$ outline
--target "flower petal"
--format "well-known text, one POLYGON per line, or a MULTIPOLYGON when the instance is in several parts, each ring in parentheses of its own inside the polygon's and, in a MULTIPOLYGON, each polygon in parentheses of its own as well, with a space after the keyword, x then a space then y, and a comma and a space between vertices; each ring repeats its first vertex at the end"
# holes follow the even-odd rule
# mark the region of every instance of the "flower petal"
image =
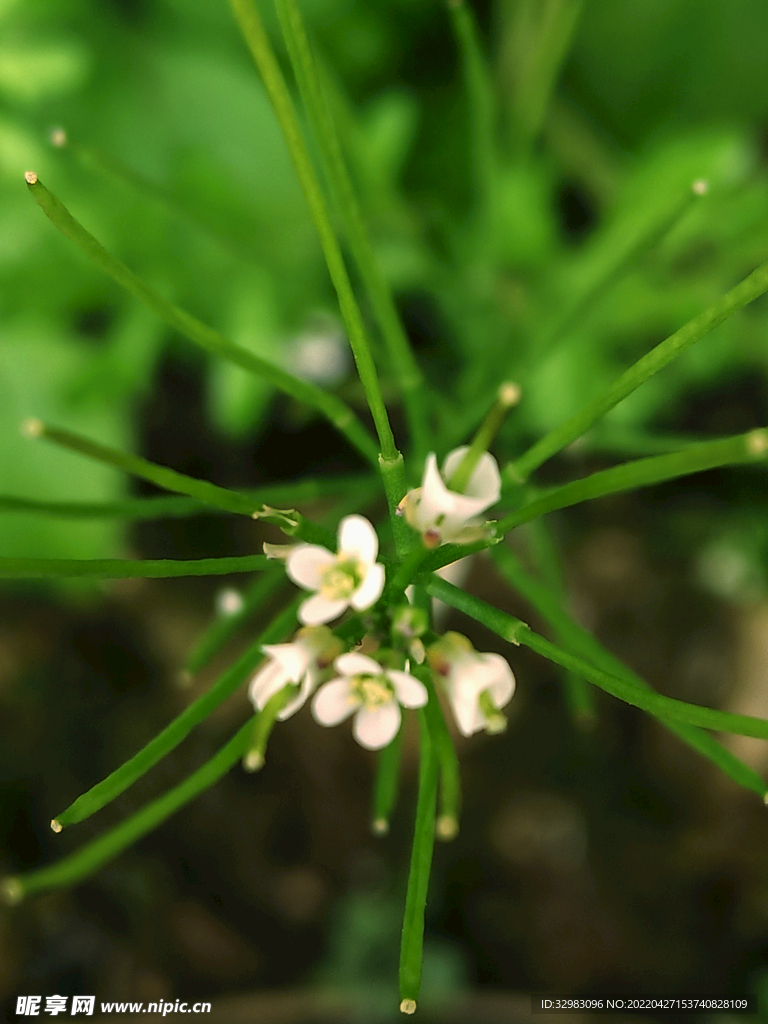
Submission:
POLYGON ((270 658, 262 666, 252 679, 249 686, 248 695, 256 710, 262 710, 270 697, 285 685, 288 681, 280 665, 270 658))
POLYGON ((515 677, 507 661, 501 655, 493 653, 480 654, 480 658, 487 666, 494 668, 493 680, 490 685, 491 696, 495 705, 500 708, 507 704, 515 691, 515 677))
POLYGON ((335 725, 344 720, 360 707, 360 699, 351 689, 347 679, 334 679, 321 687, 316 694, 312 703, 312 714, 318 723, 327 726, 335 725))
POLYGON ((346 676, 365 675, 380 675, 382 671, 381 665, 370 657, 356 652, 349 652, 339 656, 334 663, 336 669, 346 676))
POLYGON ((348 601, 344 599, 334 600, 329 600, 320 594, 315 594, 300 605, 298 612, 298 618, 305 625, 319 625, 333 620, 343 613, 348 605, 348 601))
MULTIPOLYGON (((501 493, 501 480, 497 462, 490 453, 484 452, 481 456, 471 475, 467 486, 463 495, 476 500, 481 499, 486 503, 481 508, 486 508, 498 501, 501 493)), ((461 462, 465 454, 469 450, 468 446, 463 446, 449 453, 444 462, 442 473, 445 480, 449 480, 461 462)))
POLYGON ((358 711, 353 724, 353 734, 356 740, 364 747, 371 750, 381 749, 389 744, 397 734, 401 720, 401 713, 398 703, 394 700, 374 708, 363 707, 358 711))
POLYGON ((453 507, 451 496, 438 470, 436 457, 434 453, 430 453, 426 461, 420 491, 418 504, 414 510, 413 515, 417 529, 423 531, 431 527, 440 516, 449 513, 453 507))
POLYGON ((426 688, 418 679, 403 671, 390 669, 386 671, 386 675, 392 683, 399 703, 408 708, 416 708, 424 706, 428 700, 428 694, 426 688))
POLYGON ((313 691, 317 681, 316 673, 307 674, 302 682, 301 688, 294 698, 288 702, 285 706, 278 714, 278 720, 284 720, 291 716, 301 708, 313 691))
POLYGON ((276 645, 264 645, 262 650, 271 657, 280 668, 285 676, 286 682, 290 681, 296 683, 300 682, 307 670, 312 659, 312 653, 306 646, 298 641, 276 645))
POLYGON ((299 544, 288 554, 286 562, 286 572, 293 582, 306 589, 313 590, 319 589, 321 582, 320 574, 322 569, 336 562, 336 556, 319 545, 305 544, 299 544))
POLYGON ((501 478, 496 459, 486 451, 481 457, 477 465, 471 474, 466 493, 473 497, 481 497, 489 503, 486 507, 497 503, 501 496, 501 478))
POLYGON ((339 553, 347 556, 351 555, 359 559, 366 565, 373 565, 376 559, 378 551, 378 537, 371 523, 365 518, 359 515, 351 515, 344 518, 339 525, 338 536, 339 553))
POLYGON ((375 563, 370 566, 362 583, 351 596, 350 602, 356 610, 363 610, 369 608, 378 600, 383 590, 385 579, 385 572, 383 564, 375 563))
POLYGON ((482 729, 484 725, 484 718, 479 708, 476 695, 448 685, 448 697, 460 732, 467 737, 482 729))

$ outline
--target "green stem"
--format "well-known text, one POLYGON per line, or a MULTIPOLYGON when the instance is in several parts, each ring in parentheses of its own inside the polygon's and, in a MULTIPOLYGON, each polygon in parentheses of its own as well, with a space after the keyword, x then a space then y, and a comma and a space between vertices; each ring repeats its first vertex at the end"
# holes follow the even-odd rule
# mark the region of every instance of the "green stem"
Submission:
POLYGON ((419 788, 412 850, 401 941, 399 979, 400 984, 401 1012, 414 1013, 418 999, 422 972, 425 913, 435 836, 435 820, 438 774, 438 762, 423 708, 419 712, 420 734, 420 755, 419 788))
POLYGON ((285 581, 284 567, 273 563, 242 596, 242 607, 234 613, 217 617, 200 638, 186 659, 181 672, 182 679, 186 681, 190 679, 208 663, 240 628, 285 581))
MULTIPOLYGON (((99 502, 65 501, 50 501, 0 494, 0 512, 18 512, 87 519, 91 518, 122 517, 138 520, 146 520, 206 514, 211 514, 211 504, 195 498, 176 496, 158 496, 99 502)), ((350 475, 323 480, 313 479, 300 480, 285 484, 275 484, 241 492, 252 500, 254 509, 261 504, 282 505, 351 493, 358 494, 362 488, 367 491, 376 479, 370 475, 350 475)))
POLYGON ((349 407, 336 397, 262 359, 248 350, 238 346, 182 309, 170 303, 106 250, 70 213, 54 195, 48 191, 33 172, 27 172, 26 178, 29 189, 35 200, 58 229, 71 240, 100 268, 134 296, 144 303, 175 330, 198 346, 267 380, 275 387, 322 413, 372 465, 376 464, 376 447, 368 433, 349 407))
POLYGON ((43 438, 61 446, 103 463, 113 466, 129 474, 149 481, 162 488, 194 497, 210 506, 232 512, 251 516, 265 507, 255 507, 253 500, 246 495, 185 475, 132 454, 113 449, 68 430, 45 424, 38 420, 27 420, 23 426, 24 434, 34 438, 43 438))
POLYGON ((628 462, 552 490, 517 510, 496 523, 495 536, 466 545, 446 544, 429 553, 420 567, 419 575, 435 571, 460 558, 482 551, 498 543, 504 533, 551 511, 570 506, 582 501, 664 481, 683 475, 729 464, 755 461, 765 456, 766 430, 758 429, 745 434, 723 440, 690 445, 682 451, 628 462))
POLYGON ((509 52, 504 54, 507 64, 512 66, 516 73, 512 96, 517 125, 527 146, 535 139, 541 128, 560 68, 567 53, 582 7, 582 0, 519 0, 514 8, 515 14, 510 33, 509 52))
POLYGON ((398 453, 394 459, 379 458, 379 466, 387 501, 390 519, 392 526, 397 555, 401 560, 406 557, 411 548, 413 537, 413 532, 403 517, 398 514, 398 506, 407 491, 404 462, 402 455, 398 453))
POLYGON ((765 459, 768 454, 768 429, 759 429, 729 438, 692 445, 678 452, 631 461, 554 489, 498 521, 495 532, 500 535, 556 509, 568 507, 584 501, 653 484, 721 466, 765 459))
POLYGON ((394 460, 398 454, 360 310, 354 295, 343 258, 320 187, 310 161, 289 93, 256 7, 251 0, 230 0, 236 20, 261 76, 282 131, 318 234, 330 276, 336 291, 349 342, 378 436, 382 457, 394 460))
POLYGON ((403 727, 402 724, 393 740, 379 752, 377 768, 374 786, 371 828, 375 836, 388 834, 391 817, 397 800, 401 757, 403 727))
POLYGON ((271 697, 253 720, 249 745, 243 759, 243 766, 245 770, 250 772, 260 770, 264 763, 267 744, 280 712, 289 701, 293 697, 300 691, 300 685, 289 683, 271 697))
MULTIPOLYGON (((536 563, 539 574, 545 585, 542 590, 557 598, 554 602, 557 607, 565 602, 565 593, 561 562, 547 521, 543 517, 532 521, 529 525, 532 552, 536 563)), ((576 728, 586 730, 592 729, 597 722, 595 691, 583 678, 571 672, 563 672, 563 682, 567 705, 573 723, 576 728)), ((506 545, 496 545, 490 553, 504 571, 506 563, 502 561, 502 554, 496 560, 496 554, 503 548, 503 554, 511 553, 506 545)), ((557 641, 565 642, 565 636, 559 629, 556 634, 557 641)))
POLYGON ((476 21, 471 7, 463 0, 448 0, 448 10, 455 38, 459 51, 465 88, 469 105, 471 158, 474 202, 476 206, 480 237, 485 240, 492 212, 496 165, 496 148, 494 138, 494 126, 496 115, 495 95, 486 59, 479 41, 476 21))
POLYGON ((465 493, 473 473, 483 454, 487 451, 503 423, 510 408, 519 402, 520 388, 512 382, 506 382, 501 385, 494 403, 481 424, 465 454, 447 483, 448 489, 461 494, 465 493))
POLYGON ((237 690, 245 679, 263 659, 262 645, 281 640, 295 623, 295 614, 300 598, 297 598, 264 629, 259 637, 229 669, 224 672, 208 691, 191 704, 155 737, 131 758, 104 779, 82 795, 54 819, 55 830, 59 831, 64 827, 86 819, 116 798, 184 740, 194 727, 210 715, 223 701, 237 690))
POLYGON ((391 592, 399 598, 411 582, 429 552, 419 537, 416 537, 410 550, 396 571, 392 580, 391 587, 391 592))
POLYGON ((27 420, 22 429, 30 437, 40 437, 154 483, 161 487, 196 497, 211 506, 246 515, 277 525, 286 535, 326 546, 334 544, 333 535, 325 528, 311 522, 294 509, 281 510, 265 505, 254 507, 254 501, 247 495, 187 476, 134 455, 109 448, 68 430, 47 425, 38 420, 27 420))
POLYGON ((618 699, 640 708, 665 721, 681 722, 712 730, 768 739, 768 721, 755 717, 724 712, 666 697, 608 673, 565 651, 533 632, 526 624, 433 575, 425 584, 427 592, 475 619, 510 643, 525 645, 553 662, 577 673, 618 699))
POLYGON ((218 575, 234 573, 252 572, 265 569, 269 563, 267 557, 260 555, 186 560, 165 559, 161 560, 20 558, 0 558, 0 578, 49 578, 60 577, 102 579, 158 578, 218 575))
POLYGON ((396 373, 407 415, 415 455, 419 461, 426 455, 429 439, 423 378, 412 352, 397 311, 388 282, 381 271, 367 227, 354 192, 300 12, 297 0, 275 0, 294 72, 318 145, 330 186, 341 215, 349 244, 396 373))
POLYGON ((2 888, 8 902, 18 902, 24 897, 47 890, 69 886, 82 881, 159 825, 183 806, 217 782, 242 756, 247 746, 252 727, 249 719, 223 748, 183 782, 147 805, 135 814, 92 842, 48 867, 4 880, 2 888))
POLYGON ((440 811, 436 826, 436 836, 444 841, 453 840, 458 833, 461 805, 461 787, 458 755, 446 723, 431 673, 425 665, 411 670, 424 683, 430 697, 424 711, 428 728, 439 766, 439 803, 440 811))
POLYGON ((670 212, 666 212, 657 220, 641 229, 635 237, 623 238, 619 241, 611 238, 610 252, 607 262, 602 263, 594 278, 577 300, 554 325, 545 332, 543 337, 535 341, 526 357, 526 366, 523 375, 550 355, 559 343, 566 338, 575 327, 581 327, 606 294, 619 281, 668 235, 690 209, 706 191, 704 183, 697 181, 680 196, 670 212))
MULTIPOLYGON (((600 669, 647 690, 648 685, 642 678, 634 674, 617 658, 604 649, 595 638, 570 618, 562 609, 561 604, 546 587, 531 578, 523 569, 514 553, 504 544, 493 549, 492 557, 506 579, 550 624, 557 632, 563 644, 573 653, 584 657, 600 669)), ((708 759, 737 783, 764 799, 767 791, 765 783, 758 773, 744 763, 707 733, 695 726, 659 719, 661 724, 693 749, 708 759)))
POLYGON ((582 435, 610 410, 680 354, 698 341, 733 314, 768 291, 768 263, 764 263, 744 280, 709 308, 689 322, 653 349, 622 374, 603 392, 572 417, 539 440, 522 456, 505 467, 503 475, 508 482, 523 482, 539 466, 582 435))
MULTIPOLYGON (((197 230, 205 233, 238 260, 254 261, 256 254, 254 245, 221 230, 221 228, 201 214, 199 210, 185 202, 167 190, 106 153, 92 146, 87 146, 72 140, 66 132, 58 129, 51 133, 51 141, 57 147, 71 151, 83 167, 98 174, 110 184, 117 183, 129 189, 146 200, 162 208, 166 214, 179 221, 185 222, 197 230)), ((246 226, 252 235, 258 237, 258 224, 252 222, 246 226)))

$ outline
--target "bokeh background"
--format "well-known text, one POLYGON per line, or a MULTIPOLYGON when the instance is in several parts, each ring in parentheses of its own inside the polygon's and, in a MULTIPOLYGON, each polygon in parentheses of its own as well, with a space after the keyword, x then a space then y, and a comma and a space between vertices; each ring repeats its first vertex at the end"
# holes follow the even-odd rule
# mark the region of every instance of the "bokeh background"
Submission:
MULTIPOLYGON (((768 20, 763 0, 539 0, 502 0, 474 5, 496 95, 499 157, 493 215, 482 236, 469 227, 477 201, 467 147, 473 124, 447 10, 429 0, 305 0, 301 6, 321 54, 342 135, 381 261, 431 389, 437 445, 460 442, 481 414, 501 370, 524 381, 524 399, 497 446, 509 458, 584 402, 596 389, 768 258, 768 20), (711 192, 573 320, 566 316, 644 232, 667 217, 693 179, 708 179, 711 192)), ((362 404, 316 239, 271 110, 223 0, 1 0, 0 26, 0 493, 34 498, 104 500, 151 490, 92 462, 21 438, 19 422, 34 415, 219 484, 242 487, 363 469, 333 430, 240 371, 202 356, 98 272, 53 229, 26 193, 22 173, 31 167, 105 245, 170 298, 245 346, 362 404), (51 146, 51 130, 65 129, 69 145, 51 146)), ((768 1009, 768 823, 765 809, 638 711, 601 698, 591 731, 573 724, 558 669, 521 649, 510 651, 464 619, 445 622, 510 658, 519 682, 506 735, 460 742, 466 805, 459 838, 437 848, 428 905, 423 1020, 496 1022, 528 1018, 528 992, 762 993, 768 1009)), ((318 730, 306 709, 275 731, 262 773, 248 777, 238 769, 86 883, 0 911, 0 993, 13 1020, 16 995, 95 994, 99 1000, 212 999, 215 1021, 393 1021, 399 934, 415 794, 415 737, 407 737, 400 809, 386 839, 368 833, 372 760, 344 729, 318 730)), ((220 746, 249 713, 243 692, 230 700, 141 782, 94 818, 55 837, 49 819, 134 752, 209 684, 253 638, 258 618, 185 689, 178 669, 213 616, 221 580, 95 584, 4 581, 0 599, 0 870, 29 871, 82 844, 185 776, 220 746)), ((767 496, 765 473, 752 467, 712 472, 550 516, 571 611, 612 650, 665 694, 768 718, 767 496)), ((744 431, 767 423, 768 303, 763 299, 729 321, 621 405, 603 426, 541 470, 540 481, 559 481, 696 438, 744 431)), ((256 552, 267 535, 256 524, 215 516, 134 524, 0 512, 0 556, 186 558, 256 552)), ((546 632, 546 628, 485 561, 473 562, 465 586, 546 632)), ((731 738, 732 749, 760 771, 768 771, 765 743, 731 738)), ((385 377, 399 441, 407 443, 392 381, 385 377)), ((536 538, 521 530, 511 543, 529 558, 536 538)), ((328 501, 305 508, 312 516, 334 512, 328 501)))

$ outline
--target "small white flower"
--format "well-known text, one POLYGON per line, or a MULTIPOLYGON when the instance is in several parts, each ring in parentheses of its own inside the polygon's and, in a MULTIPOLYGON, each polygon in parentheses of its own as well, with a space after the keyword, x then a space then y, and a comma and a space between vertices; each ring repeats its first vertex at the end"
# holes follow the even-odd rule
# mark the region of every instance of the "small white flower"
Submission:
POLYGON ((301 622, 309 626, 329 622, 341 615, 350 605, 357 610, 363 610, 372 606, 382 594, 385 578, 384 566, 376 562, 379 540, 371 523, 361 515, 349 515, 340 522, 338 533, 338 554, 333 554, 323 547, 311 544, 298 544, 287 556, 286 570, 290 578, 300 586, 317 592, 300 606, 298 616, 301 622))
POLYGON ((268 655, 269 659, 259 670, 250 683, 248 695, 256 710, 261 711, 272 697, 289 684, 301 685, 299 692, 277 715, 281 721, 298 711, 317 686, 324 670, 339 650, 340 643, 327 627, 302 628, 291 643, 263 646, 262 650, 268 655))
POLYGON ((430 666, 441 677, 459 729, 463 735, 469 736, 483 729, 491 733, 503 731, 506 726, 506 720, 499 710, 509 702, 515 690, 515 678, 509 665, 503 657, 494 653, 478 653, 466 638, 457 633, 448 632, 430 648, 427 655, 430 666))
POLYGON ((339 723, 354 713, 353 733, 357 741, 366 749, 376 750, 388 745, 397 734, 401 720, 400 705, 410 708, 422 707, 427 703, 428 695, 425 687, 420 681, 405 671, 386 669, 371 658, 354 651, 337 657, 334 665, 341 675, 322 686, 316 694, 312 704, 313 715, 320 724, 331 726, 339 723))
POLYGON ((421 487, 408 492, 398 507, 411 527, 421 533, 425 545, 431 549, 448 542, 468 543, 482 536, 482 520, 475 517, 499 500, 501 493, 501 478, 496 460, 487 451, 483 453, 473 471, 463 494, 450 490, 446 483, 457 469, 469 449, 465 446, 454 450, 446 457, 441 472, 438 471, 436 456, 432 453, 427 457, 421 487))

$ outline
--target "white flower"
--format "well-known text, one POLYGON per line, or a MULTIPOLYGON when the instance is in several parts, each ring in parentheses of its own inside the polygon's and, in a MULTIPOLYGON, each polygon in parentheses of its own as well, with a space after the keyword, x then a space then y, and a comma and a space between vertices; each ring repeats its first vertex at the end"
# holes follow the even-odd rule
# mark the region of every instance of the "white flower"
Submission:
POLYGON ((506 660, 496 653, 477 653, 466 638, 457 633, 448 632, 430 648, 427 655, 430 666, 441 677, 459 729, 463 735, 469 736, 483 729, 491 733, 503 731, 506 727, 506 720, 499 710, 509 702, 515 690, 515 678, 506 660))
POLYGON ((501 492, 501 479, 496 459, 486 451, 482 454, 463 493, 452 491, 447 485, 469 449, 465 446, 454 450, 446 457, 441 472, 438 471, 436 456, 432 453, 427 457, 421 487, 408 492, 398 507, 411 527, 421 533, 425 545, 431 549, 448 542, 468 543, 482 536, 482 520, 475 517, 499 500, 501 492))
POLYGON ((262 650, 269 656, 269 660, 260 668, 250 683, 248 695, 256 711, 261 711, 272 697, 289 684, 301 685, 300 691, 279 712, 278 717, 281 721, 298 711, 316 687, 324 670, 339 650, 340 643, 325 626, 305 628, 299 631, 291 643, 263 646, 262 650))
POLYGON ((422 683, 405 671, 386 669, 371 658, 352 651, 337 658, 334 665, 341 675, 322 686, 316 694, 312 704, 313 715, 320 724, 331 726, 339 723, 354 713, 353 735, 362 746, 372 750, 379 749, 389 744, 397 734, 401 720, 400 704, 411 709, 421 707, 427 703, 428 694, 422 683))
POLYGON ((302 624, 313 625, 329 622, 341 615, 350 605, 357 610, 363 610, 372 606, 382 594, 385 578, 384 566, 376 562, 378 550, 378 539, 373 527, 367 519, 358 515, 349 515, 340 522, 338 533, 338 553, 334 555, 323 547, 311 544, 298 544, 287 556, 286 570, 290 578, 302 588, 318 591, 300 606, 298 616, 302 624))

